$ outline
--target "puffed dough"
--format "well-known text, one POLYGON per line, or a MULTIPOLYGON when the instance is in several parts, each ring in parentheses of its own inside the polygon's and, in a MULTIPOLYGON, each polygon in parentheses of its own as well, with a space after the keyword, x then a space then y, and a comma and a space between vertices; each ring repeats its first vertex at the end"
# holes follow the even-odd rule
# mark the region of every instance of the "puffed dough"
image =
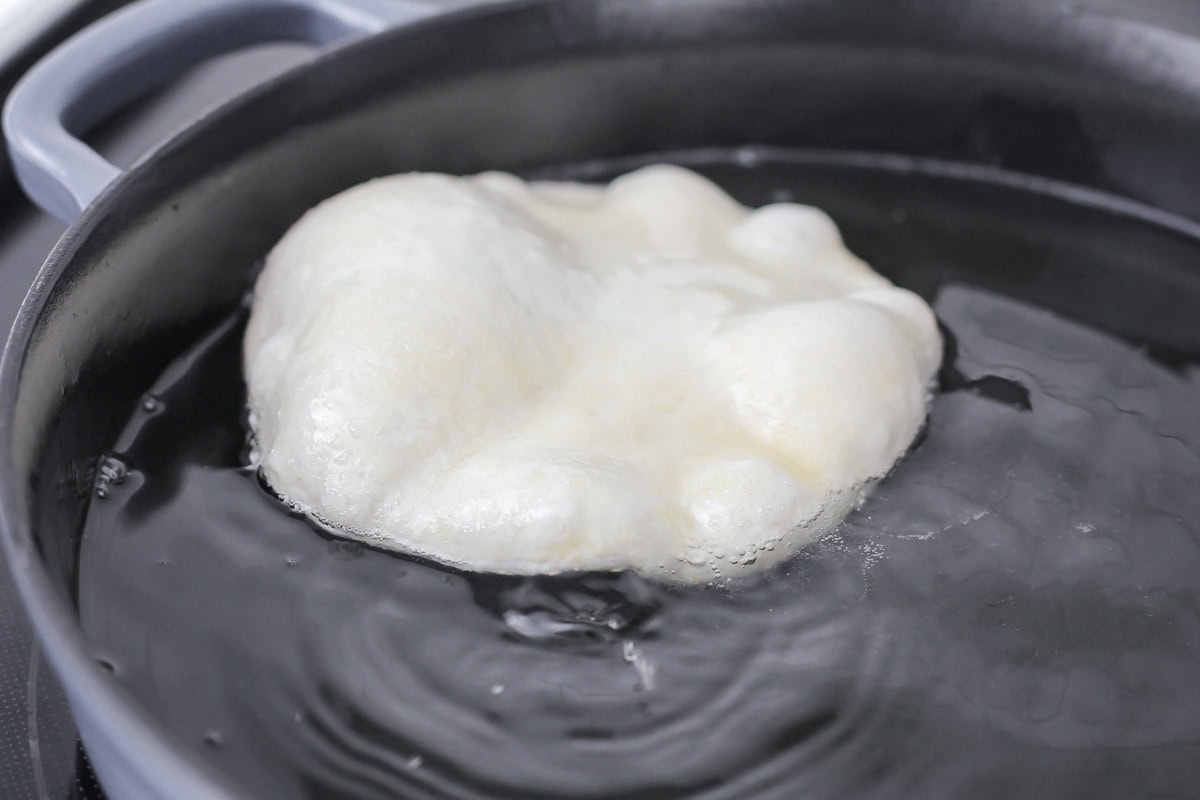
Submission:
POLYGON ((472 570, 522 574, 627 569, 670 581, 703 582, 779 563, 840 522, 871 482, 883 476, 910 445, 925 417, 929 384, 940 362, 941 342, 932 312, 920 298, 879 276, 844 247, 835 224, 817 208, 783 203, 749 211, 707 180, 680 167, 656 166, 625 175, 605 187, 523 181, 499 172, 466 177, 414 173, 377 179, 339 194, 309 211, 274 248, 257 283, 243 349, 257 461, 269 485, 288 502, 338 533, 472 570))

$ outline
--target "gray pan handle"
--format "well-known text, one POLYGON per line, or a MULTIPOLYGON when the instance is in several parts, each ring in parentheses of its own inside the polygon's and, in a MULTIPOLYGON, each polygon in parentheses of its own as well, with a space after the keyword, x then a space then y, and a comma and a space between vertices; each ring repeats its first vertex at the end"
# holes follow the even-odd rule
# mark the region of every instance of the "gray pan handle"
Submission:
POLYGON ((438 13, 445 7, 435 1, 401 0, 140 0, 84 29, 45 56, 16 84, 5 105, 2 124, 14 170, 23 190, 40 208, 69 225, 122 172, 77 137, 109 114, 207 59, 255 44, 276 41, 302 41, 322 45, 355 38, 438 13))

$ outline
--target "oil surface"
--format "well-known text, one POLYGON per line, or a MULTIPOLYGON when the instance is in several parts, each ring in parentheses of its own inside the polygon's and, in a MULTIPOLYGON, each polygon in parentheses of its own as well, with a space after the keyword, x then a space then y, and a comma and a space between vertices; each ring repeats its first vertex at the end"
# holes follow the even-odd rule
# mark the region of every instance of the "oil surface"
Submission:
MULTIPOLYGON (((947 334, 947 360, 925 433, 913 451, 839 529, 782 567, 738 585, 668 589, 627 573, 525 578, 464 574, 326 535, 280 505, 245 466, 239 314, 178 361, 146 397, 99 474, 81 550, 79 608, 100 660, 197 755, 237 779, 252 797, 727 798, 1192 798, 1200 781, 1200 385, 1195 368, 1136 346, 1137 308, 1112 323, 1123 339, 1007 295, 1037 294, 1061 311, 1078 300, 1088 317, 1087 279, 1074 283, 1083 300, 1055 286, 1015 280, 1029 264, 951 275, 925 247, 998 260, 1024 248, 1050 254, 1062 239, 1038 240, 1035 222, 1001 234, 1011 252, 990 247, 986 202, 967 217, 904 201, 855 216, 805 167, 808 184, 847 227, 850 244, 890 276, 930 297, 947 334), (880 214, 909 233, 905 241, 853 241, 880 214)), ((761 202, 795 182, 759 182, 741 198, 761 202)))

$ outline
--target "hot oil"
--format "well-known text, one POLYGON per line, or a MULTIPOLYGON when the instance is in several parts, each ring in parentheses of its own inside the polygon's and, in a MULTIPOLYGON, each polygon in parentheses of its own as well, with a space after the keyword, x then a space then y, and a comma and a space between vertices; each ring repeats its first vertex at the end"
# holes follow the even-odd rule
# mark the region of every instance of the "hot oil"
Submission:
POLYGON ((777 163, 745 158, 708 171, 751 203, 793 196, 825 206, 844 225, 849 243, 889 276, 931 298, 947 337, 946 357, 925 433, 910 454, 839 529, 784 566, 737 584, 671 588, 626 573, 523 578, 463 573, 328 535, 278 503, 246 465, 240 357, 241 314, 235 315, 176 363, 137 407, 99 476, 81 550, 80 612, 100 660, 200 758, 230 773, 254 797, 723 798, 1187 797, 1200 782, 1200 539, 1199 377, 1186 355, 1187 330, 1164 327, 1151 352, 1143 307, 1161 286, 1127 291, 1148 258, 1166 265, 1180 242, 1108 209, 1080 209, 1012 187, 948 184, 943 177, 841 165, 777 163), (1120 243, 1133 241, 1142 260, 1121 261, 1120 243), (1116 281, 1125 297, 1113 298, 1096 288, 1116 281), (998 227, 998 207, 1013 221, 998 227))

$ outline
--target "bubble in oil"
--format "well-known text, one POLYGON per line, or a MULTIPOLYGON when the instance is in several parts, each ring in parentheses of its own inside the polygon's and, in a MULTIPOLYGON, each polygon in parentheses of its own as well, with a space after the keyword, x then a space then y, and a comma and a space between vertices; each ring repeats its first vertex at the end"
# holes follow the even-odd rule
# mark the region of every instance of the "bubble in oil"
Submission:
POLYGON ((655 687, 657 665, 651 661, 634 641, 625 639, 622 643, 622 655, 624 660, 633 666, 640 680, 640 687, 647 691, 652 691, 655 687))
POLYGON ((128 479, 129 468, 125 461, 114 455, 106 457, 100 464, 97 473, 95 489, 96 496, 101 499, 105 499, 110 495, 112 487, 123 484, 128 479))
POLYGON ((496 615, 509 633, 522 639, 554 645, 588 646, 620 641, 652 624, 662 603, 660 589, 634 573, 595 574, 578 577, 554 577, 514 578, 502 576, 481 577, 471 581, 475 603, 496 615))

